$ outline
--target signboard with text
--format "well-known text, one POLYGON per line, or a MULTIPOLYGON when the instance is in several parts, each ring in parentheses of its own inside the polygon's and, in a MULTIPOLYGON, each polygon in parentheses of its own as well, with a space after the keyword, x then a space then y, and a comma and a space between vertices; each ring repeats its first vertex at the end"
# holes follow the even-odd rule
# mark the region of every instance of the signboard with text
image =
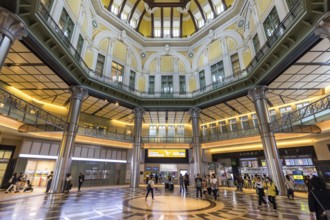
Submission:
POLYGON ((186 156, 186 150, 184 149, 148 149, 148 157, 155 158, 185 158, 186 156))

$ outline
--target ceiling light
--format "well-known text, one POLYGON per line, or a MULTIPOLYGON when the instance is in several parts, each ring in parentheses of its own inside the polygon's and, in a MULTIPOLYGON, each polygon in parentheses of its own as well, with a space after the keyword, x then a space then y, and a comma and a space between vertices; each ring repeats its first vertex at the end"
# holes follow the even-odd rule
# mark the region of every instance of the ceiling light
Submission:
POLYGON ((114 104, 117 106, 120 104, 117 102, 114 104))

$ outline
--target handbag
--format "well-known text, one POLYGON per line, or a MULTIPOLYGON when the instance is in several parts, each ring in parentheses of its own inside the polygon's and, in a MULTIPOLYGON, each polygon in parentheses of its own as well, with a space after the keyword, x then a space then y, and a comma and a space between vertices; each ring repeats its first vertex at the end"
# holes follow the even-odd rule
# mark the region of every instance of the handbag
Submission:
POLYGON ((311 192, 312 194, 318 203, 324 211, 323 215, 327 217, 328 220, 330 220, 330 210, 326 210, 324 207, 313 192, 312 190, 311 192))
POLYGON ((152 188, 150 184, 147 184, 147 190, 150 190, 152 188))

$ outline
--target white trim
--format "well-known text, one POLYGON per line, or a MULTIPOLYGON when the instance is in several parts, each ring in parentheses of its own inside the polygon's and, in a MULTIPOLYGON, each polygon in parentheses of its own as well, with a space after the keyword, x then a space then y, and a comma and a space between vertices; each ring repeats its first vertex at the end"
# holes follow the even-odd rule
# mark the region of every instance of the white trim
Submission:
POLYGON ((24 158, 29 158, 44 159, 55 159, 55 161, 58 157, 56 156, 42 155, 26 154, 19 154, 19 157, 24 158))
POLYGON ((70 159, 77 161, 88 161, 103 162, 112 162, 123 163, 127 163, 127 160, 119 160, 105 159, 101 159, 89 158, 73 157, 70 159))

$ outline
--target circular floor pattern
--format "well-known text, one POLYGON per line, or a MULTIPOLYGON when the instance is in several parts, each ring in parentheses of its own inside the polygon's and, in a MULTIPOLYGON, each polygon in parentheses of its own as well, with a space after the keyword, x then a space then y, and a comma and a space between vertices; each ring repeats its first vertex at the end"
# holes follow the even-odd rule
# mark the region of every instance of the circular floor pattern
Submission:
POLYGON ((150 196, 145 202, 145 197, 141 197, 130 199, 124 201, 124 205, 129 208, 146 211, 153 212, 169 212, 174 213, 183 212, 187 213, 188 212, 197 212, 209 210, 217 206, 217 208, 223 208, 224 204, 221 202, 216 202, 209 200, 203 199, 199 199, 188 197, 172 196, 160 195, 155 197, 155 200, 152 200, 150 196))

